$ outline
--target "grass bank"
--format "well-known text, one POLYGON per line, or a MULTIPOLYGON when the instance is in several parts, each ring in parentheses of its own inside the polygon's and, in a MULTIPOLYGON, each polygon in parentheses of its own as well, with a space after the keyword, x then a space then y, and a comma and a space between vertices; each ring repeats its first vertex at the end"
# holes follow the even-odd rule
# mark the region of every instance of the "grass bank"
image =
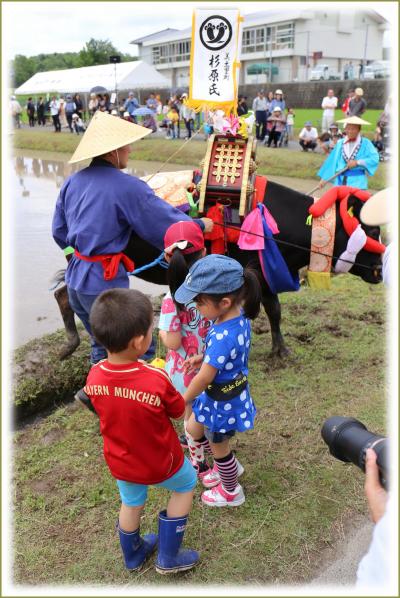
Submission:
MULTIPOLYGON (((270 175, 295 177, 303 179, 312 179, 319 180, 316 174, 325 158, 322 154, 290 151, 286 149, 276 149, 259 146, 257 150, 257 158, 259 162, 258 173, 266 176, 270 175)), ((57 135, 51 131, 32 131, 24 129, 16 131, 13 137, 13 143, 16 148, 40 151, 49 151, 64 152, 72 155, 80 140, 79 136, 68 134, 57 135)), ((136 160, 155 161, 165 162, 184 142, 180 140, 168 140, 157 138, 147 138, 136 143, 131 158, 136 160)), ((184 149, 173 158, 173 163, 192 167, 199 164, 204 157, 206 144, 203 140, 194 141, 187 144, 184 149)), ((374 190, 384 189, 387 185, 388 171, 389 164, 380 162, 377 172, 370 180, 370 188, 374 190)), ((168 171, 168 166, 164 169, 168 171)))
POLYGON ((66 341, 66 335, 63 329, 30 341, 14 352, 13 375, 15 421, 19 422, 43 410, 56 405, 65 400, 72 399, 75 391, 81 388, 86 378, 89 361, 90 344, 88 335, 83 331, 83 327, 79 326, 81 344, 70 359, 63 361, 59 361, 59 351, 66 341))
MULTIPOLYGON (((76 406, 60 407, 48 417, 14 434, 14 553, 13 576, 17 584, 100 584, 117 586, 136 592, 138 587, 217 584, 229 584, 237 586, 302 583, 313 577, 318 568, 321 550, 336 541, 341 525, 356 513, 367 513, 363 491, 363 475, 354 465, 346 465, 332 458, 320 437, 320 428, 326 417, 339 414, 357 417, 375 432, 384 432, 385 410, 385 298, 383 286, 370 286, 350 276, 334 278, 332 292, 303 289, 298 293, 282 295, 283 329, 291 354, 283 363, 267 360, 270 338, 266 317, 261 317, 255 322, 250 378, 258 413, 254 431, 235 436, 233 446, 246 470, 242 479, 247 501, 238 509, 209 509, 201 506, 199 486, 184 544, 200 550, 201 562, 195 570, 176 577, 158 576, 150 562, 141 573, 129 573, 124 568, 114 527, 119 503, 115 485, 104 462, 96 417, 76 406)), ((144 534, 154 529, 158 512, 165 504, 167 492, 151 489, 142 524, 144 534)))

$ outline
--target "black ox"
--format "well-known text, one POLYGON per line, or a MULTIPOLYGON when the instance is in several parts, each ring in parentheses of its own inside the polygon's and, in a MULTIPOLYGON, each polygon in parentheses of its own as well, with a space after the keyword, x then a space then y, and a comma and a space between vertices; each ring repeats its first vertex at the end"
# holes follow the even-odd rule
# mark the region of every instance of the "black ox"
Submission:
MULTIPOLYGON (((306 224, 308 209, 313 202, 311 197, 276 183, 268 182, 264 199, 264 203, 277 222, 280 233, 274 236, 290 271, 295 274, 310 262, 311 227, 306 224), (304 248, 300 249, 291 245, 279 244, 279 240, 304 248)), ((236 244, 229 244, 228 249, 229 256, 235 258, 244 266, 250 266, 258 272, 262 291, 262 303, 270 323, 272 340, 272 356, 282 357, 288 353, 280 330, 281 310, 278 295, 272 293, 262 274, 257 252, 240 250, 236 244)), ((72 354, 80 342, 72 310, 69 305, 67 291, 65 285, 54 292, 64 321, 69 342, 62 348, 60 355, 62 359, 72 354)), ((357 256, 356 262, 349 272, 360 277, 365 281, 372 284, 381 282, 381 255, 362 250, 357 256)), ((125 252, 135 263, 136 268, 149 264, 161 254, 159 250, 133 233, 125 252)), ((336 230, 333 254, 336 258, 345 250, 348 239, 337 209, 336 214, 336 230)), ((138 277, 148 282, 159 284, 166 284, 166 271, 161 266, 156 266, 139 274, 138 277)), ((357 198, 351 195, 348 200, 348 209, 352 206, 354 215, 359 221, 359 214, 363 203, 357 198)), ((379 227, 371 227, 363 225, 366 235, 379 241, 380 232, 379 227)), ((337 263, 334 258, 333 266, 337 263)))

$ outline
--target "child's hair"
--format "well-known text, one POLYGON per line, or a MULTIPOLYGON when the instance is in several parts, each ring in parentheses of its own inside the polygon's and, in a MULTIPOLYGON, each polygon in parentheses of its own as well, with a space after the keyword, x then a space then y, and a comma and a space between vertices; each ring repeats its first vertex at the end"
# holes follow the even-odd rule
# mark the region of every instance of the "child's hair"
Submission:
POLYGON ((243 286, 236 290, 230 293, 214 294, 201 293, 194 299, 201 302, 201 298, 208 298, 217 306, 223 298, 227 297, 232 300, 233 305, 243 305, 244 315, 250 319, 255 319, 258 315, 260 310, 261 296, 262 296, 260 283, 256 271, 250 268, 245 268, 243 272, 244 282, 243 286))
POLYGON ((183 284, 191 266, 202 257, 202 249, 188 254, 183 253, 179 248, 175 248, 171 256, 167 272, 167 282, 174 302, 179 310, 183 309, 182 305, 175 301, 174 295, 177 289, 183 284))
POLYGON ((126 289, 112 289, 103 292, 98 296, 93 305, 90 314, 90 324, 94 338, 111 353, 118 353, 126 349, 132 338, 146 335, 153 321, 153 309, 150 300, 142 293, 136 290, 126 289))

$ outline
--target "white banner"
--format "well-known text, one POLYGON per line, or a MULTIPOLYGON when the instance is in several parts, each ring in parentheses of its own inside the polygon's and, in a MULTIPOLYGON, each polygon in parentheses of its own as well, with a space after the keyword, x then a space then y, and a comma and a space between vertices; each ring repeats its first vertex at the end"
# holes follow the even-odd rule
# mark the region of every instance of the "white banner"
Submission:
POLYGON ((242 34, 242 19, 238 9, 221 9, 199 8, 193 12, 189 97, 187 104, 197 110, 205 108, 216 109, 222 109, 228 115, 232 109, 236 111, 237 100, 239 60, 242 34))

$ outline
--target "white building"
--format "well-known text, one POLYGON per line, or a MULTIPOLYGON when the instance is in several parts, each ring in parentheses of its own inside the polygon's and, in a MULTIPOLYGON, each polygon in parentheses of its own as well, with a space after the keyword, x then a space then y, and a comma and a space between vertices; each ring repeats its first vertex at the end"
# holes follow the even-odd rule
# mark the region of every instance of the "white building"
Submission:
MULTIPOLYGON (((387 21, 374 11, 340 12, 322 8, 321 3, 318 10, 274 11, 265 11, 244 16, 241 58, 240 85, 265 82, 269 80, 272 62, 272 82, 306 81, 311 68, 319 64, 327 65, 342 75, 344 65, 352 61, 357 76, 359 63, 383 59, 383 35, 388 26, 387 21), (309 59, 307 68, 307 54, 309 59)), ((152 65, 169 80, 172 88, 189 87, 190 50, 191 46, 191 27, 184 30, 168 29, 131 41, 138 46, 139 59, 152 65)))

